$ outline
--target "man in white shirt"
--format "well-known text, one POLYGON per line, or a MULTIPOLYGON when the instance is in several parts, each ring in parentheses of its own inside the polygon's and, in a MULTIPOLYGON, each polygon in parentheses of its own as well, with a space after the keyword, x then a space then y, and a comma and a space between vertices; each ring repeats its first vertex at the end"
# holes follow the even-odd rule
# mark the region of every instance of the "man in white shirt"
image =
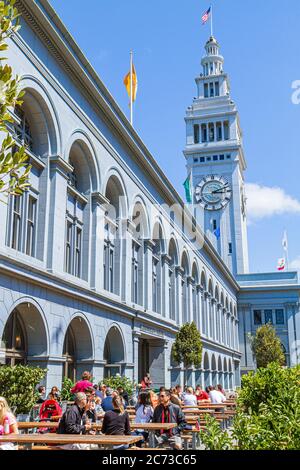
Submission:
POLYGON ((226 401, 226 397, 218 390, 214 389, 209 392, 209 396, 212 404, 221 404, 226 401))

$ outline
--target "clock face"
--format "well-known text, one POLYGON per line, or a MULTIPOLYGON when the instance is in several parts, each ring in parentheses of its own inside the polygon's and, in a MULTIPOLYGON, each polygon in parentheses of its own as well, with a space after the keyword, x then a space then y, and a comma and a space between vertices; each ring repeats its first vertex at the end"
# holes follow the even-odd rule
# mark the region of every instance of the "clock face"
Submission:
POLYGON ((226 206, 230 200, 232 194, 232 190, 228 182, 224 177, 220 176, 213 175, 209 175, 202 180, 197 186, 195 191, 195 195, 196 201, 202 205, 205 209, 210 210, 220 210, 226 206))

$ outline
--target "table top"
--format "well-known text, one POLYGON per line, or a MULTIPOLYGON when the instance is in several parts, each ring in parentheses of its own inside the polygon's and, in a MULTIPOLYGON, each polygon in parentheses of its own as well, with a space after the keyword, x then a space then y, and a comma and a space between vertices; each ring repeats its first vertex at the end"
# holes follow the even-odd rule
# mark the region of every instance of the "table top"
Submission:
POLYGON ((93 435, 63 434, 46 434, 11 434, 3 436, 0 436, 0 444, 5 442, 41 444, 54 444, 61 445, 75 443, 105 445, 113 445, 132 444, 144 439, 140 436, 99 435, 93 435))
POLYGON ((17 425, 18 425, 18 429, 25 429, 40 428, 44 428, 55 429, 58 427, 59 423, 57 422, 52 422, 46 421, 44 422, 18 422, 17 425))
MULTIPOLYGON (((168 430, 173 429, 177 427, 177 423, 131 423, 130 426, 131 430, 142 429, 151 431, 152 430, 168 430)), ((18 427, 21 431, 22 429, 43 428, 55 429, 58 428, 58 423, 48 422, 19 422, 18 427)), ((92 423, 92 428, 100 431, 102 427, 102 423, 92 423)))
POLYGON ((224 403, 220 404, 204 403, 202 404, 198 404, 197 407, 190 405, 185 405, 181 408, 184 410, 191 408, 196 409, 198 408, 199 410, 206 409, 223 408, 227 406, 229 406, 224 403))

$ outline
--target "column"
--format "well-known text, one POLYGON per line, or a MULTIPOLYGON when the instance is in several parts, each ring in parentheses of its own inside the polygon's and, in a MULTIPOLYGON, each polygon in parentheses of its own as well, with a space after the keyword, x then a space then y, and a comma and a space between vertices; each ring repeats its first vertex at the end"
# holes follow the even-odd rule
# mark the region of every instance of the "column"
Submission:
POLYGON ((193 309, 193 304, 196 299, 193 298, 193 289, 194 279, 191 277, 187 277, 186 281, 187 283, 187 320, 190 324, 193 320, 194 321, 193 315, 194 307, 193 309))
POLYGON ((105 222, 105 204, 108 204, 109 202, 102 194, 97 192, 92 194, 92 232, 91 251, 92 249, 91 258, 90 276, 91 282, 91 288, 95 290, 99 290, 103 289, 103 269, 104 261, 103 257, 104 253, 104 244, 105 222))
POLYGON ((216 122, 214 122, 214 141, 217 141, 217 129, 216 122))
POLYGON ((215 342, 217 338, 216 332, 217 330, 216 317, 216 313, 217 303, 215 299, 212 299, 212 329, 213 333, 212 335, 215 342))
POLYGON ((196 286, 196 287, 198 290, 198 310, 197 314, 198 316, 198 320, 199 330, 202 337, 203 334, 203 330, 202 313, 203 303, 202 305, 203 287, 202 289, 201 285, 196 286))
POLYGON ((300 344, 299 340, 297 336, 296 319, 296 308, 297 304, 293 303, 288 303, 284 305, 286 313, 288 331, 289 353, 290 362, 290 366, 294 366, 300 363, 300 344))
POLYGON ((145 264, 145 275, 146 273, 145 280, 145 309, 150 310, 152 310, 152 262, 153 248, 155 247, 155 243, 151 240, 149 239, 144 241, 145 249, 145 258, 144 256, 145 264))
POLYGON ((171 258, 166 254, 165 253, 162 257, 162 271, 164 280, 164 284, 165 288, 163 289, 162 290, 162 315, 167 318, 170 318, 170 309, 169 288, 169 269, 171 261, 171 258))
POLYGON ((139 359, 140 361, 139 354, 139 342, 140 340, 139 333, 135 332, 133 332, 133 360, 134 366, 133 377, 133 381, 136 383, 140 382, 139 381, 139 359))
POLYGON ((177 276, 177 281, 178 291, 177 289, 178 297, 177 301, 178 311, 178 325, 182 327, 183 321, 182 302, 182 278, 184 274, 184 273, 183 269, 179 266, 175 267, 177 276))
POLYGON ((64 272, 65 256, 65 242, 66 220, 67 198, 67 183, 69 176, 68 176, 73 170, 72 166, 60 157, 59 156, 50 157, 50 199, 49 222, 49 227, 51 227, 49 234, 47 252, 47 270, 51 272, 64 272))
POLYGON ((206 331, 206 335, 209 339, 210 335, 210 300, 211 294, 210 296, 209 292, 205 292, 205 311, 206 331))

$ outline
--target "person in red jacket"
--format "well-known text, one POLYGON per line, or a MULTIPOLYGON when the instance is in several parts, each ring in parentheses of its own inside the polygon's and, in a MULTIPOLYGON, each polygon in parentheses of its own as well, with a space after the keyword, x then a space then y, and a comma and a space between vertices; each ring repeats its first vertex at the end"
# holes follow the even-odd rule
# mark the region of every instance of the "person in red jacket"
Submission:
POLYGON ((76 383, 74 387, 70 389, 72 394, 80 393, 84 393, 87 388, 89 387, 93 387, 93 385, 91 381, 91 376, 90 372, 86 371, 82 373, 82 379, 76 383))
POLYGON ((200 385, 197 385, 195 394, 196 396, 197 402, 202 401, 209 401, 209 395, 203 390, 202 389, 200 385))
MULTIPOLYGON (((53 416, 62 416, 62 409, 59 404, 56 398, 53 394, 49 394, 48 399, 44 401, 40 409, 39 413, 39 417, 40 421, 50 421, 53 416)), ((55 432, 55 429, 44 428, 40 428, 39 431, 41 433, 51 432, 55 432)))

